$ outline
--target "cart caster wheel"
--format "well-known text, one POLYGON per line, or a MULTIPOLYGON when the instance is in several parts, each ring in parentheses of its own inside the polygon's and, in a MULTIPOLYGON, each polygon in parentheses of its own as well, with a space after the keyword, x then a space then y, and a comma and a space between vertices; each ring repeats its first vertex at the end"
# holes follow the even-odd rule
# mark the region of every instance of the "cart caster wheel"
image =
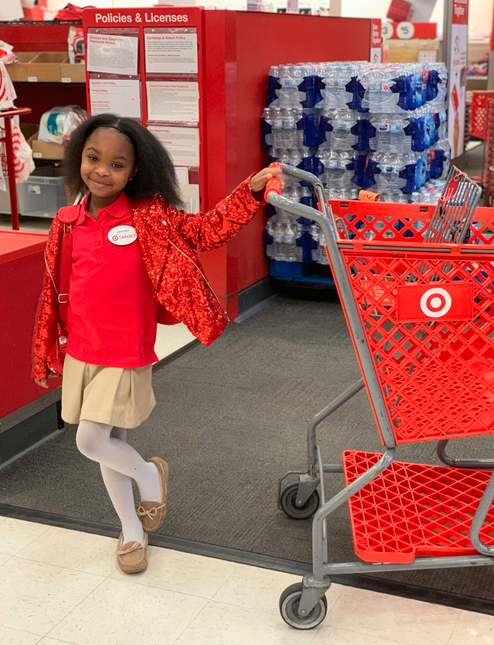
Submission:
POLYGON ((319 495, 317 489, 313 492, 305 504, 301 507, 296 506, 296 501, 299 485, 298 483, 292 483, 284 488, 281 494, 281 506, 283 511, 290 517, 294 519, 308 519, 318 510, 320 502, 319 495))
POLYGON ((327 612, 327 601, 325 596, 322 597, 314 608, 308 615, 303 617, 298 615, 298 610, 303 588, 303 583, 295 583, 287 588, 281 595, 279 605, 282 618, 288 625, 296 629, 303 630, 309 630, 314 628, 321 624, 325 617, 327 612))

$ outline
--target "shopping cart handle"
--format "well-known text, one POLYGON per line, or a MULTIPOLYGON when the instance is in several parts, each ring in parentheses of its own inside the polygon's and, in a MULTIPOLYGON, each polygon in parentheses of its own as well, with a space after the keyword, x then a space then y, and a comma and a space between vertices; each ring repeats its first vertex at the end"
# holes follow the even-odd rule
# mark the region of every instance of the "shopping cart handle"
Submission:
POLYGON ((268 194, 271 192, 281 195, 282 188, 280 180, 276 177, 272 177, 272 178, 268 180, 265 186, 265 190, 264 197, 265 201, 268 201, 268 194))
POLYGON ((284 174, 294 177, 302 181, 306 181, 314 186, 318 185, 322 185, 320 180, 317 176, 313 174, 293 166, 282 163, 276 165, 281 168, 284 174))
POLYGON ((317 222, 323 227, 323 231, 326 231, 328 224, 331 224, 331 220, 323 213, 318 210, 308 206, 288 199, 278 194, 273 190, 266 191, 266 201, 272 205, 297 217, 303 217, 317 222))

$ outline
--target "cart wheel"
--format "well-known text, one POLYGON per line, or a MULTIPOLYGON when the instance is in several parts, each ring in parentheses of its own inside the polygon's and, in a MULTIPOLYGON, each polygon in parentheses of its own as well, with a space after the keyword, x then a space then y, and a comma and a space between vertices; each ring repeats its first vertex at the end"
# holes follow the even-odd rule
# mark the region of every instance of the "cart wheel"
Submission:
POLYGON ((296 629, 303 630, 308 630, 317 627, 325 618, 327 611, 327 601, 325 596, 322 597, 314 608, 308 615, 303 617, 298 615, 298 610, 303 588, 303 583, 295 583, 285 589, 280 598, 279 606, 281 615, 284 621, 290 626, 296 629))
POLYGON ((296 501, 299 485, 298 483, 292 483, 284 488, 281 494, 281 506, 283 511, 290 517, 294 519, 305 519, 309 518, 318 510, 320 502, 319 495, 317 489, 313 492, 305 504, 301 507, 296 506, 296 501))

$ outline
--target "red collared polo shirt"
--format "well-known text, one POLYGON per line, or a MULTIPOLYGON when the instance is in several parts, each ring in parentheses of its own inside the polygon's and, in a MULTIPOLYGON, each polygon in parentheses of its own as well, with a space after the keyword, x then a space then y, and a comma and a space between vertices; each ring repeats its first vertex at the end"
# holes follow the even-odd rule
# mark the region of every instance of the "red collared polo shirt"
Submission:
POLYGON ((156 337, 156 302, 153 296, 153 289, 142 258, 140 246, 133 228, 132 215, 126 195, 122 193, 111 205, 98 211, 97 219, 93 218, 87 210, 87 196, 84 202, 79 217, 73 226, 73 261, 69 287, 69 305, 67 317, 68 342, 67 353, 78 360, 97 365, 135 368, 147 365, 157 360, 154 348, 156 337))

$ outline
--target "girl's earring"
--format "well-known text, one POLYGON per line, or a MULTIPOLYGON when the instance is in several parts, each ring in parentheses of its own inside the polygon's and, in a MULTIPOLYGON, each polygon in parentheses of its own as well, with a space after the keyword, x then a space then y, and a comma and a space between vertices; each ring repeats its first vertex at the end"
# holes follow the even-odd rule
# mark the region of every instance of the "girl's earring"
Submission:
POLYGON ((134 179, 131 177, 129 177, 129 181, 132 181, 134 179))

